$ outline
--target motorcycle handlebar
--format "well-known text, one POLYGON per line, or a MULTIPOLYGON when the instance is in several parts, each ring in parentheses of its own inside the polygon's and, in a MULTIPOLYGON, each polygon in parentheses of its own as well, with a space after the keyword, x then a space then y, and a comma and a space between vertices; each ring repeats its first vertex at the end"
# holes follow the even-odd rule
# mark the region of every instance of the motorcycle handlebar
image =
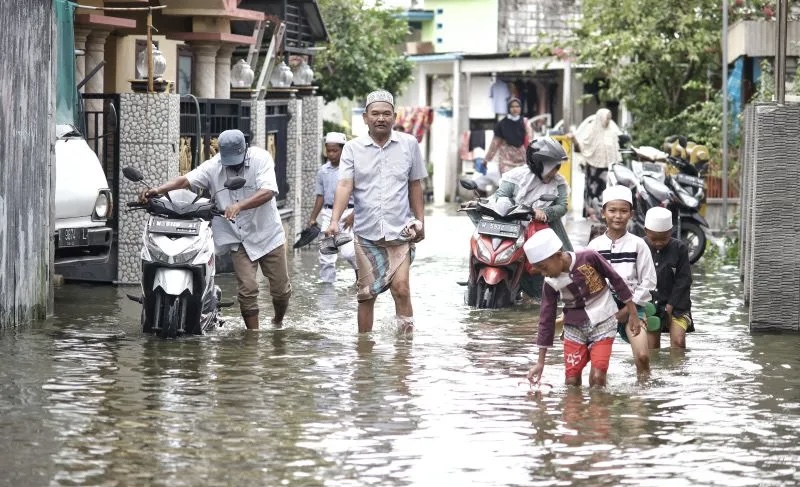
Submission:
POLYGON ((147 203, 141 203, 137 201, 138 202, 130 202, 126 203, 126 206, 129 208, 145 208, 147 205, 147 203))

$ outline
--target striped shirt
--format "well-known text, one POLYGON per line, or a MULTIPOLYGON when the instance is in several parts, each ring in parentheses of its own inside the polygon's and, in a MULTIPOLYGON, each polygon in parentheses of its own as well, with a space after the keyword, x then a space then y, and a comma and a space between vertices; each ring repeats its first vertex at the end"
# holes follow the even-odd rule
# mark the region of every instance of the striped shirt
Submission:
POLYGON ((651 292, 657 288, 657 276, 650 249, 642 238, 627 232, 621 237, 613 242, 606 233, 597 237, 588 244, 587 248, 597 251, 611 264, 614 269, 626 282, 633 295, 633 302, 638 305, 643 305, 652 299, 651 292))

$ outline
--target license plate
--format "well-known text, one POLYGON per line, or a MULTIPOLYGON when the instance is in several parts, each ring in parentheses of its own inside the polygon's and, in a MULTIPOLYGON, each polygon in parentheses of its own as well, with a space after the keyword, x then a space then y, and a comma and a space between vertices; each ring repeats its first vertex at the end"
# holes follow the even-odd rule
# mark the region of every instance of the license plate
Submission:
POLYGON ((58 248, 88 246, 88 228, 64 228, 58 230, 58 248))
POLYGON ((180 220, 160 219, 155 219, 154 217, 149 226, 149 232, 153 233, 173 235, 198 235, 200 228, 200 222, 196 222, 180 220))
POLYGON ((478 225, 477 230, 479 234, 511 238, 518 238, 520 234, 521 228, 520 224, 516 223, 505 223, 485 220, 481 220, 478 225))

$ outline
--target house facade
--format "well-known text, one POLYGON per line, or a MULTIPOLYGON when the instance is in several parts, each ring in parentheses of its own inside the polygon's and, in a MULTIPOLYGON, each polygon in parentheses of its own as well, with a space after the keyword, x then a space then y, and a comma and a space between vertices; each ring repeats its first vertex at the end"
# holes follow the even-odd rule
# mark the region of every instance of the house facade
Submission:
POLYGON ((399 100, 400 105, 434 107, 436 114, 430 133, 436 135, 423 140, 424 150, 434 168, 434 198, 436 202, 453 201, 457 191, 456 182, 462 166, 457 143, 465 131, 490 131, 499 117, 504 114, 503 102, 497 102, 492 96, 493 92, 508 93, 522 100, 523 115, 542 128, 576 125, 599 107, 591 103, 578 103, 585 88, 577 79, 575 66, 568 59, 555 56, 540 57, 532 53, 532 48, 569 36, 580 17, 580 2, 547 0, 429 0, 405 12, 412 34, 406 48, 408 58, 414 63, 413 82, 399 100), (437 144, 431 143, 426 139, 435 139, 437 144))

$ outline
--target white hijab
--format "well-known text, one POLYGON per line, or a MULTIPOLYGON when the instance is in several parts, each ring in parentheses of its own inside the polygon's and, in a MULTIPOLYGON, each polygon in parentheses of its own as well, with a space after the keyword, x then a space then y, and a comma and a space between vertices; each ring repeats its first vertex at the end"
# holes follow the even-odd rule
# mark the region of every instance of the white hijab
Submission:
POLYGON ((588 117, 582 122, 576 131, 575 135, 581 151, 575 154, 577 158, 594 167, 601 168, 608 168, 611 164, 620 160, 618 136, 622 133, 617 125, 611 118, 611 113, 608 109, 602 108, 597 111, 595 115, 588 117))

